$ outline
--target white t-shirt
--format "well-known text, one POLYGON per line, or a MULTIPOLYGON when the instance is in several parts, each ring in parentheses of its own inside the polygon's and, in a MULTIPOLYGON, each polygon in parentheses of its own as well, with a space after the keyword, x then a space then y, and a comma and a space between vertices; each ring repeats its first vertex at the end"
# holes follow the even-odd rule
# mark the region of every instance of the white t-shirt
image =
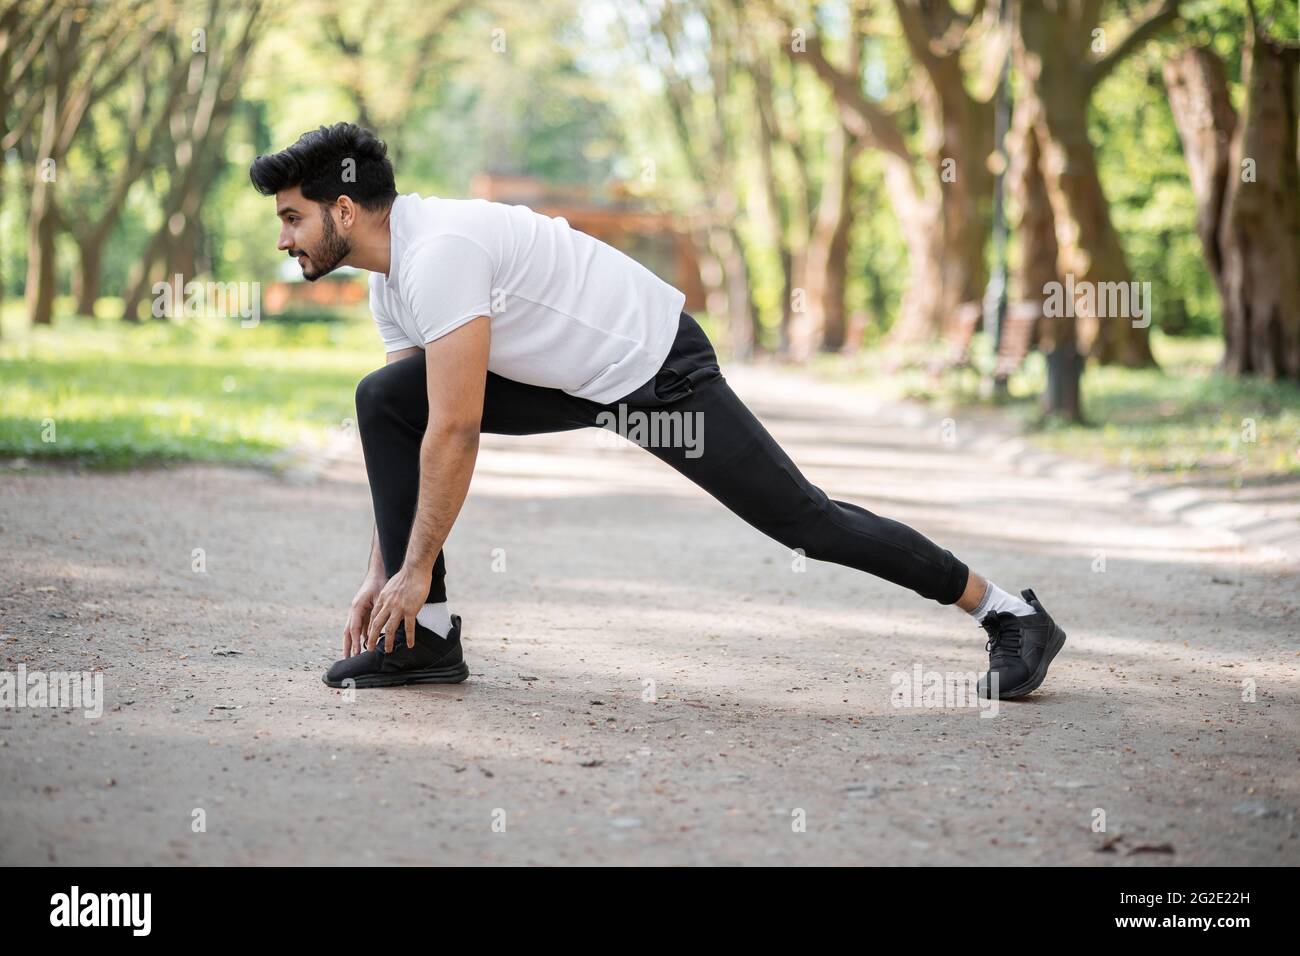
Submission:
POLYGON ((491 317, 491 338, 488 369, 507 379, 561 390, 605 405, 631 392, 656 375, 671 348, 685 301, 684 294, 620 251, 569 226, 565 219, 544 216, 524 206, 485 201, 423 198, 413 192, 396 198, 390 216, 390 272, 370 274, 370 306, 387 351, 425 345, 482 314, 491 317))

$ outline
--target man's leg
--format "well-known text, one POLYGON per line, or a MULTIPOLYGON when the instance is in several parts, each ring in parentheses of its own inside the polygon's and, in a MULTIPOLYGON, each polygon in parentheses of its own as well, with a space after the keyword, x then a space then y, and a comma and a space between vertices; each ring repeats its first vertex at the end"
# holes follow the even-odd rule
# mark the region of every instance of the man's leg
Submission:
POLYGON ((1050 664, 1066 637, 1029 589, 1016 599, 973 572, 959 559, 910 527, 875 514, 855 504, 832 499, 808 480, 722 378, 712 346, 693 318, 683 312, 676 342, 657 377, 601 411, 632 427, 634 412, 674 414, 676 421, 660 421, 659 440, 676 428, 677 443, 646 442, 647 449, 695 482, 747 522, 788 547, 801 549, 807 557, 854 567, 913 590, 921 596, 970 612, 989 635, 990 670, 979 682, 979 695, 1006 699, 1026 696, 1040 685, 1050 664))
POLYGON ((646 413, 667 412, 695 416, 695 427, 703 439, 696 458, 690 447, 650 447, 646 448, 700 486, 748 523, 791 549, 800 549, 809 558, 828 561, 859 569, 903 586, 945 605, 958 602, 967 586, 969 571, 964 563, 914 529, 849 502, 832 499, 810 482, 719 374, 701 381, 689 394, 666 405, 646 405, 635 409, 646 413))
MULTIPOLYGON (((361 380, 356 391, 357 420, 372 497, 377 531, 386 574, 391 577, 402 565, 416 509, 419 486, 420 449, 428 418, 426 358, 422 352, 372 371, 361 380)), ((486 378, 482 432, 505 434, 530 434, 568 430, 594 424, 594 403, 561 392, 508 380, 489 372, 486 378)), ((434 565, 428 604, 446 603, 445 557, 440 551, 434 565)))
MULTIPOLYGON (((966 565, 917 531, 851 503, 833 500, 809 481, 724 380, 713 346, 692 316, 682 312, 674 344, 659 373, 644 385, 603 409, 608 419, 618 420, 619 405, 625 406, 631 432, 636 413, 672 415, 679 435, 694 439, 670 445, 649 440, 647 449, 700 486, 758 530, 810 558, 843 564, 887 579, 947 605, 961 599, 969 577, 966 565)), ((638 441, 635 432, 624 437, 638 441)))

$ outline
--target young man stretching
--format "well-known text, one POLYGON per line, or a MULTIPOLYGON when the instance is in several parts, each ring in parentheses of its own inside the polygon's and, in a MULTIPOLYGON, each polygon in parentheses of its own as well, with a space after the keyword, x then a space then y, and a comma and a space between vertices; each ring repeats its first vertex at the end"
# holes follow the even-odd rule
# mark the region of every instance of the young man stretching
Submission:
POLYGON ((1018 599, 977 575, 956 557, 905 525, 828 496, 805 477, 725 382, 706 334, 683 308, 685 295, 612 247, 523 206, 397 194, 385 146, 367 130, 343 122, 306 133, 290 148, 254 159, 249 176, 258 192, 274 197, 282 224, 278 241, 312 282, 343 264, 370 271, 370 305, 388 354, 386 366, 365 376, 356 390, 356 411, 376 520, 369 571, 351 606, 343 637, 343 657, 323 677, 329 686, 378 687, 420 682, 459 682, 469 676, 460 645, 460 617, 448 613, 442 548, 467 494, 481 433, 524 435, 626 422, 630 412, 677 412, 707 429, 707 449, 650 445, 647 450, 689 478, 754 527, 805 556, 860 569, 972 614, 988 634, 989 670, 979 682, 980 696, 1012 699, 1036 690, 1066 637, 1029 589, 1018 599))

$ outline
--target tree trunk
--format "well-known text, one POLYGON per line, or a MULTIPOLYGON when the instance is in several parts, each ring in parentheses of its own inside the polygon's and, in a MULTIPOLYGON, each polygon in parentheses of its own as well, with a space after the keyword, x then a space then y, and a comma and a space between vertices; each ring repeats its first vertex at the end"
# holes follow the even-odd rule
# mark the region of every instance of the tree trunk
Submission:
POLYGON ((1273 42, 1263 35, 1248 36, 1242 59, 1243 81, 1246 91, 1241 120, 1232 141, 1220 243, 1224 251, 1225 327, 1228 342, 1223 366, 1236 374, 1252 372, 1269 379, 1300 379, 1300 172, 1297 168, 1297 70, 1300 66, 1300 50, 1273 42))
POLYGON ((942 192, 943 258, 944 269, 942 331, 948 331, 949 324, 965 307, 981 308, 988 281, 985 247, 992 231, 991 201, 993 190, 993 176, 988 164, 993 147, 994 117, 991 103, 974 100, 967 94, 958 64, 952 61, 952 75, 947 77, 942 88, 936 85, 939 99, 937 105, 943 137, 931 159, 940 172, 940 188, 942 192), (945 169, 952 169, 951 181, 944 175, 945 169))
POLYGON ((70 45, 73 50, 81 28, 75 23, 47 42, 47 75, 39 144, 32 170, 33 182, 29 208, 25 300, 29 321, 35 325, 51 325, 55 290, 55 237, 57 230, 54 189, 57 177, 63 173, 63 155, 60 149, 60 126, 74 69, 73 58, 66 52, 70 45))
POLYGON ((705 291, 705 308, 710 316, 723 322, 723 333, 726 337, 726 346, 734 357, 742 360, 751 357, 754 348, 755 327, 749 296, 747 271, 738 238, 728 227, 715 224, 692 231, 691 236, 705 291))
POLYGON ((26 307, 30 323, 37 325, 48 325, 52 323, 55 288, 55 244, 56 222, 51 205, 51 183, 44 182, 38 169, 31 200, 28 223, 27 255, 28 259, 25 290, 26 307))
POLYGON ((155 75, 148 60, 140 62, 141 87, 131 115, 123 118, 122 124, 127 144, 112 182, 104 184, 105 203, 98 221, 88 216, 66 224, 79 249, 79 268, 72 278, 78 313, 91 316, 101 288, 101 272, 104 249, 121 215, 132 187, 145 172, 158 144, 162 141, 184 90, 190 64, 176 52, 184 40, 178 34, 159 34, 167 37, 170 57, 160 75, 155 75), (161 88, 162 94, 151 116, 151 88, 161 88))
POLYGON ((856 152, 851 152, 839 171, 838 205, 825 268, 825 287, 823 299, 824 318, 821 348, 827 351, 843 350, 848 342, 848 323, 846 298, 850 244, 850 235, 854 221, 851 195, 853 182, 852 167, 856 152))
POLYGON ((91 16, 95 6, 65 4, 58 8, 57 19, 45 41, 45 67, 46 76, 40 144, 36 157, 29 229, 29 263, 26 294, 28 312, 34 325, 52 322, 55 270, 55 234, 62 223, 57 204, 56 179, 67 174, 64 161, 92 103, 105 99, 155 36, 151 31, 142 31, 129 50, 122 45, 131 24, 123 9, 110 5, 98 20, 91 16))
POLYGON ((1164 77, 1174 118, 1181 137, 1198 208, 1197 227, 1207 264, 1221 296, 1225 349, 1222 369, 1233 374, 1256 373, 1268 378, 1300 378, 1300 239, 1300 168, 1297 164, 1297 101, 1296 78, 1300 52, 1248 30, 1241 64, 1246 95, 1241 117, 1232 109, 1223 62, 1208 48, 1190 48, 1165 64, 1164 77))
MULTIPOLYGON (((726 276, 721 261, 715 253, 710 240, 711 234, 708 228, 697 228, 690 231, 689 237, 698 267, 704 294, 704 308, 709 315, 724 318, 729 316, 727 296, 726 276)), ((728 325, 727 334, 734 343, 734 331, 728 325)))
POLYGON ((805 361, 821 349, 838 349, 843 342, 845 325, 844 302, 848 230, 852 222, 850 196, 852 184, 851 168, 856 151, 852 149, 849 134, 838 123, 828 134, 824 163, 825 175, 804 260, 804 297, 801 310, 793 314, 789 335, 790 356, 796 361, 805 361))
POLYGON ((1133 279, 1118 235, 1109 216, 1109 205, 1100 184, 1094 148, 1087 135, 1087 113, 1092 87, 1083 74, 1085 66, 1077 54, 1081 46, 1073 21, 1039 3, 1025 3, 1019 7, 1020 37, 1026 78, 1042 108, 1037 129, 1043 153, 1043 171, 1054 217, 1058 247, 1058 273, 1063 277, 1072 277, 1076 288, 1094 290, 1094 295, 1072 305, 1077 314, 1079 334, 1088 353, 1102 363, 1136 367, 1154 366, 1145 322, 1150 322, 1150 302, 1146 302, 1146 320, 1135 317, 1132 296, 1127 296, 1130 307, 1117 316, 1100 307, 1106 297, 1100 293, 1120 282, 1127 295, 1133 279))
POLYGON ((759 58, 755 64, 752 83, 758 120, 760 174, 765 202, 768 208, 769 245, 778 255, 781 272, 779 335, 778 354, 788 355, 790 330, 797 304, 794 300, 795 290, 803 284, 796 261, 796 252, 791 243, 790 216, 782 200, 780 187, 775 169, 775 149, 777 138, 777 123, 769 64, 759 58))
POLYGON ((1191 184, 1197 205, 1197 231, 1209 270, 1226 304, 1227 295, 1223 283, 1223 253, 1219 244, 1227 182, 1231 143, 1236 125, 1236 114, 1231 104, 1223 62, 1209 48, 1190 48, 1164 63, 1163 75, 1173 117, 1182 141, 1191 184))
POLYGON ((941 212, 937 203, 920 196, 911 177, 911 169, 902 161, 886 158, 885 175, 886 185, 908 253, 908 280, 900 303, 898 316, 888 335, 890 342, 897 344, 913 344, 931 339, 942 328, 943 240, 941 212))
MULTIPOLYGON (((1041 108, 1031 91, 1025 91, 1015 102, 1007 146, 1009 161, 1006 181, 1016 218, 1012 226, 1018 242, 1018 253, 1012 273, 1012 300, 1035 305, 1038 315, 1042 316, 1042 304, 1050 283, 1058 281, 1057 270, 1058 250, 1050 200, 1041 167, 1042 155, 1036 131, 1041 108)), ((1059 333, 1074 334, 1074 320, 1068 315, 1061 315, 1061 324, 1040 323, 1040 340, 1045 349, 1055 342, 1059 333)))
POLYGON ((98 236, 93 236, 84 241, 78 241, 79 262, 78 267, 73 276, 73 290, 77 314, 93 317, 95 304, 99 295, 104 241, 98 236))
POLYGON ((734 226, 730 225, 716 230, 714 236, 714 248, 722 265, 726 283, 727 297, 726 321, 732 337, 732 350, 739 355, 747 358, 756 348, 760 329, 757 312, 753 305, 748 270, 740 237, 734 226))

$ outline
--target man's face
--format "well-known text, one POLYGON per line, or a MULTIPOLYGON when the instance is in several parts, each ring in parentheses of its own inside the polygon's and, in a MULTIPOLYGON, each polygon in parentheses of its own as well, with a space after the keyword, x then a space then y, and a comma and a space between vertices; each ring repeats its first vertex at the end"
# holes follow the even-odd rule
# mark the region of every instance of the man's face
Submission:
POLYGON ((337 207, 332 204, 323 206, 314 200, 304 199, 298 186, 276 193, 277 215, 282 223, 277 248, 286 252, 300 264, 305 279, 313 281, 333 271, 352 250, 348 236, 338 231, 334 217, 337 207))

